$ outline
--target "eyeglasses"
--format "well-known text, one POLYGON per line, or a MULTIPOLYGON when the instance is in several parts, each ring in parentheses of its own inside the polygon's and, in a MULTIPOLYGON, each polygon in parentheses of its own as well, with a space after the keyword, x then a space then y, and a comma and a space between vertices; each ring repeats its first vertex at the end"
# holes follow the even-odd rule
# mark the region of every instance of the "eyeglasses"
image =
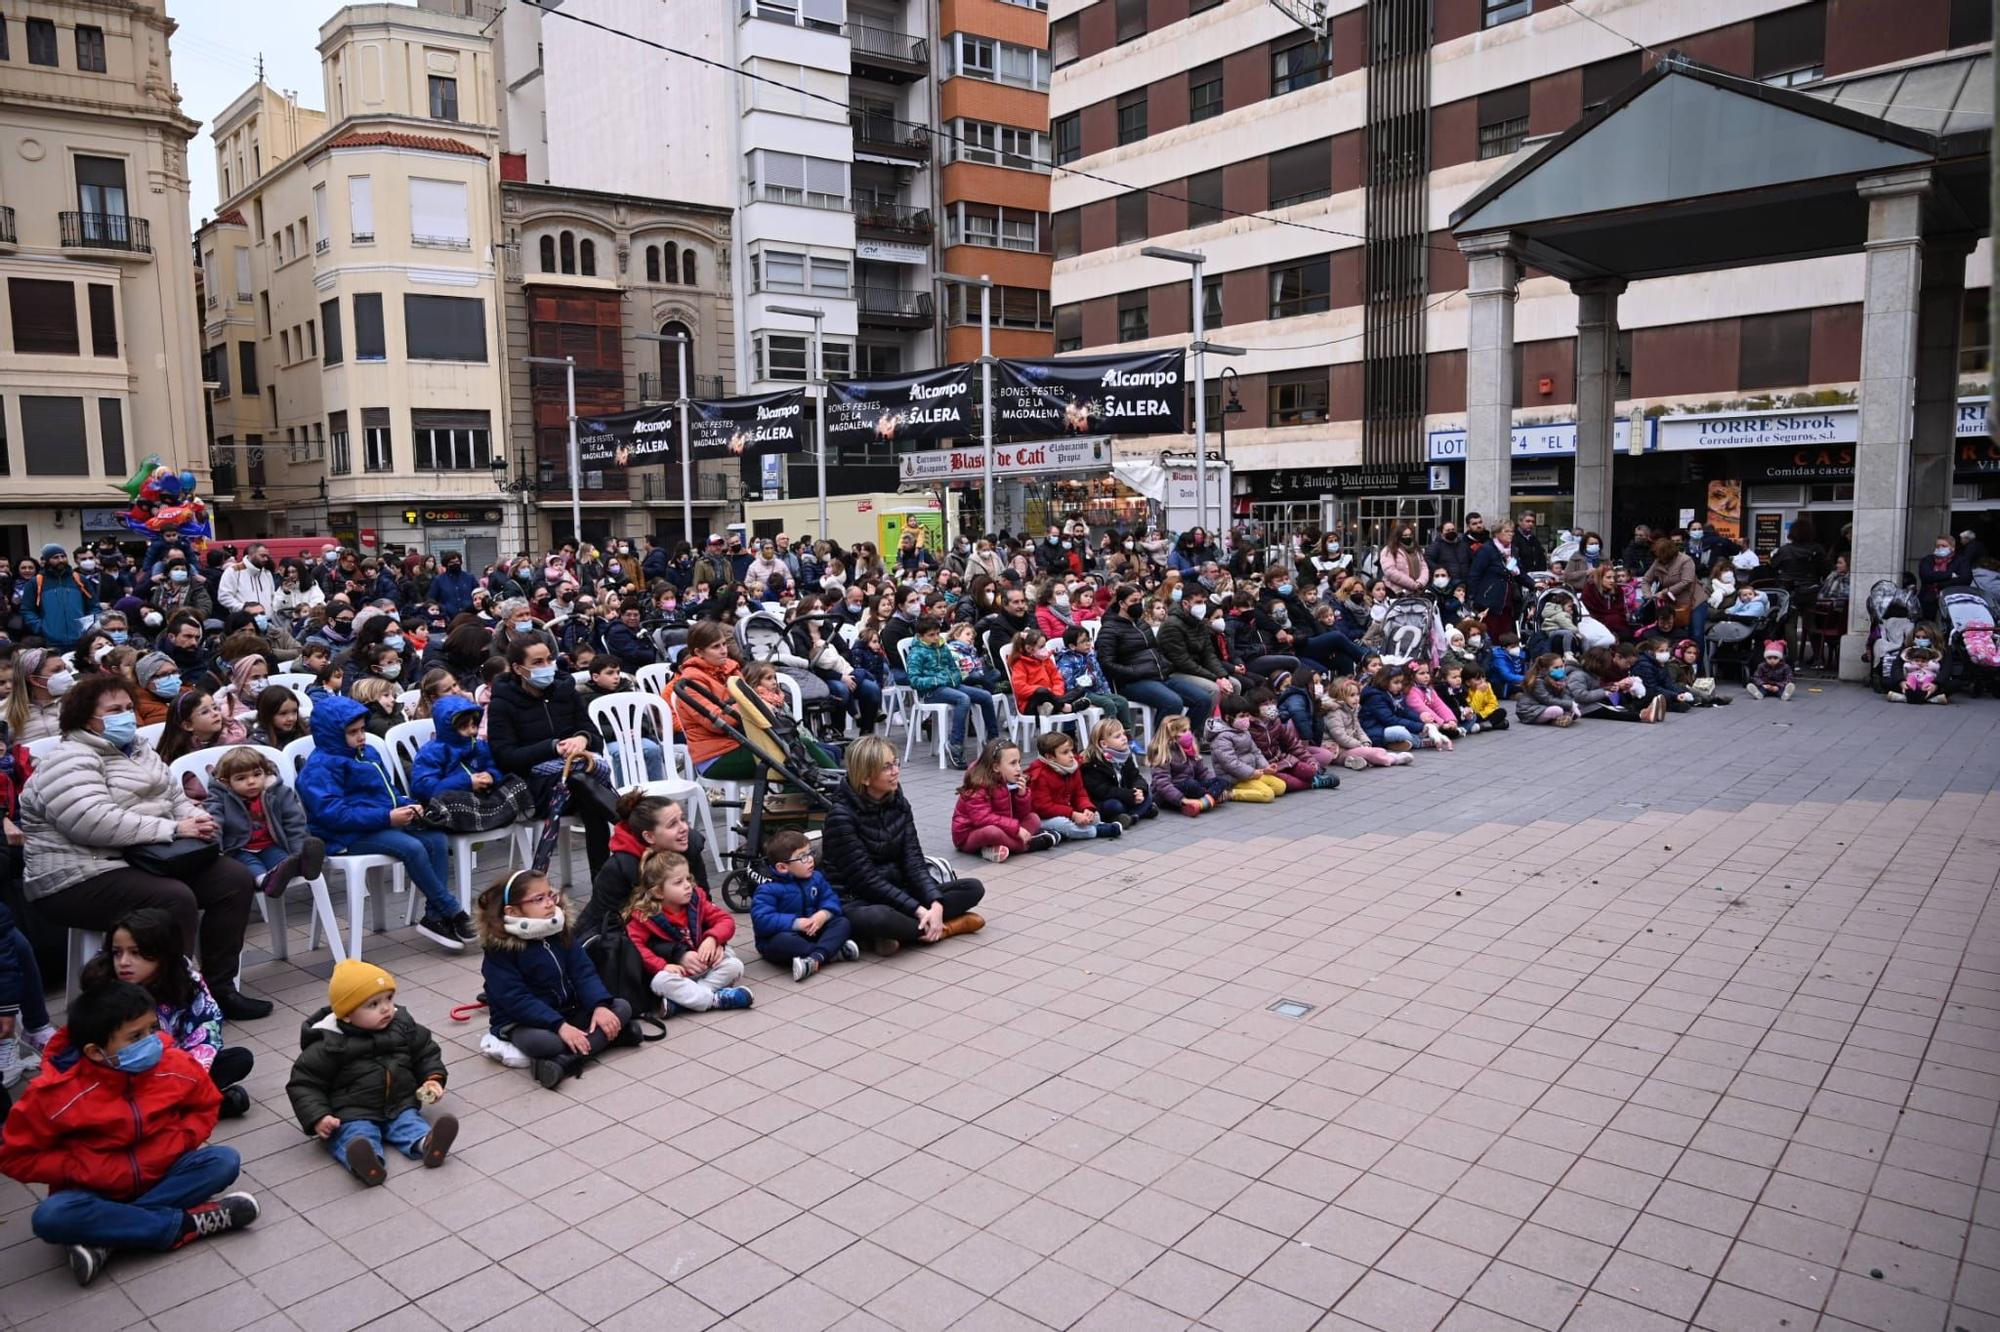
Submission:
POLYGON ((788 864, 813 863, 816 859, 815 853, 808 849, 802 851, 786 860, 776 862, 781 865, 788 864))
POLYGON ((558 895, 552 892, 543 892, 522 898, 518 905, 526 907, 539 906, 545 904, 556 904, 559 900, 558 895))

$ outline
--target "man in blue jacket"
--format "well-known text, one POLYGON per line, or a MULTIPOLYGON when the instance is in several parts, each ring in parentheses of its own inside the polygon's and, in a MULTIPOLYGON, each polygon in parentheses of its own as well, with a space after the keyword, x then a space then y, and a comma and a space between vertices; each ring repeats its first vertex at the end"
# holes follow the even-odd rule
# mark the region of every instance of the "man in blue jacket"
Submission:
POLYGON ((641 564, 642 581, 649 585, 655 580, 667 578, 670 565, 668 553, 651 534, 643 535, 645 548, 641 564))
POLYGON ((446 554, 443 571, 433 579, 429 594, 438 604, 443 615, 449 619, 470 609, 472 596, 477 587, 477 580, 463 569, 463 558, 457 551, 446 554))
POLYGON ((67 553, 58 543, 48 543, 41 551, 42 571, 27 588, 22 600, 22 614, 28 629, 58 651, 67 651, 75 646, 96 610, 96 593, 69 564, 67 553))

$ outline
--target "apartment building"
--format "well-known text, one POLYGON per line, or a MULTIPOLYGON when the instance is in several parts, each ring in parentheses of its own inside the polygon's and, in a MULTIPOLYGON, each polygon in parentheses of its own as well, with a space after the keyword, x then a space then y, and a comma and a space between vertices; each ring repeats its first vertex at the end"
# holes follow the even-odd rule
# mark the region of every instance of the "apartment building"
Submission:
MULTIPOLYGON (((1449 229, 1451 213, 1503 170, 1613 98, 1669 49, 1741 78, 1831 95, 1860 71, 1889 69, 1951 89, 1991 74, 1991 9, 1967 0, 1573 0, 1335 0, 1323 36, 1266 0, 1053 0, 1051 124, 1058 170, 1052 190, 1058 350, 1184 345, 1194 316, 1188 269, 1139 254, 1147 244, 1203 253, 1207 263, 1200 295, 1207 334, 1248 354, 1207 363, 1210 452, 1225 421, 1235 515, 1285 529, 1412 519, 1427 528, 1462 509, 1468 266, 1449 229)), ((1860 369, 1860 254, 1636 282, 1621 300, 1617 412, 1659 415, 1668 434, 1679 416, 1738 422, 1713 434, 1753 444, 1619 460, 1616 522, 1673 520, 1717 482, 1734 489, 1742 522, 1816 512, 1836 531, 1852 503, 1851 471, 1832 462, 1804 483, 1777 453, 1785 433, 1759 429, 1759 415, 1808 402, 1850 413, 1860 369)), ((1511 503, 1561 525, 1572 515, 1577 298, 1566 283, 1528 273, 1514 311, 1520 354, 1511 503), (1518 426, 1548 427, 1526 445, 1518 426)), ((1968 259, 1962 393, 1983 399, 1988 366, 1986 241, 1968 259)), ((2000 509, 2000 490, 1967 470, 1956 507, 2000 509)), ((1120 451, 1189 452, 1191 439, 1120 440, 1120 451)))
POLYGON ((116 487, 148 453, 207 482, 195 291, 189 253, 187 150, 200 125, 182 111, 172 76, 170 37, 176 28, 160 0, 116 4, 23 0, 0 15, 0 314, 0 554, 17 559, 52 541, 71 547, 86 539, 133 539, 118 515, 126 507, 116 487))
POLYGON ((521 521, 507 490, 504 453, 493 446, 505 400, 497 230, 498 122, 490 40, 476 21, 401 5, 364 4, 339 9, 319 30, 325 113, 298 110, 291 96, 253 86, 219 118, 213 131, 223 198, 200 243, 205 289, 213 300, 204 338, 216 402, 217 455, 238 461, 232 481, 246 535, 334 535, 365 550, 412 543, 433 551, 460 549, 476 564, 520 543, 521 521))

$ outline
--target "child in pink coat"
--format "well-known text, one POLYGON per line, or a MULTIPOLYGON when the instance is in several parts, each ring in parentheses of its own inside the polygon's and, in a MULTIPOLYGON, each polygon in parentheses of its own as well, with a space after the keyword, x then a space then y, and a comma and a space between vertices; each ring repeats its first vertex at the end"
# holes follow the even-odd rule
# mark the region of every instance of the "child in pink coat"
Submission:
POLYGON ((997 864, 1017 852, 1047 849, 1060 841, 1054 834, 1043 832, 1022 769, 1020 748, 1011 742, 997 740, 989 743, 978 759, 967 771, 953 813, 951 829, 953 845, 962 852, 976 852, 997 864))
POLYGON ((1446 736, 1456 739, 1461 733, 1461 724, 1456 712, 1433 686, 1433 668, 1424 661, 1412 661, 1408 668, 1414 681, 1404 695, 1404 705, 1428 722, 1435 723, 1446 736))

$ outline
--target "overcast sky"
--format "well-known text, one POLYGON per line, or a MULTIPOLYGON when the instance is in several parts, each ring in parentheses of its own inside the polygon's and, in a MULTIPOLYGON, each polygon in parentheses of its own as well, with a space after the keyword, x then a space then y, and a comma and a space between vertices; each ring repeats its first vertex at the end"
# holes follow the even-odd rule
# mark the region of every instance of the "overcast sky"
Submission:
POLYGON ((190 150, 190 225, 197 226, 216 212, 217 184, 211 133, 213 118, 256 81, 258 54, 264 56, 265 81, 278 90, 296 90, 301 105, 324 110, 317 42, 320 24, 340 7, 339 0, 168 0, 168 12, 180 26, 170 42, 174 78, 182 96, 182 111, 204 123, 190 150))

